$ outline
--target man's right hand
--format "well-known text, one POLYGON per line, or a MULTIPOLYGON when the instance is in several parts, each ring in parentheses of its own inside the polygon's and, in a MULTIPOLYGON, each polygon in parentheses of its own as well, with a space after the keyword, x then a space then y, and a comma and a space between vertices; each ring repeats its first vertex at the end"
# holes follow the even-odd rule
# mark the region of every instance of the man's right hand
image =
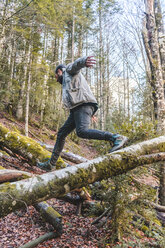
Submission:
POLYGON ((98 120, 96 116, 92 116, 92 122, 97 123, 98 120))
POLYGON ((88 58, 87 56, 86 63, 86 67, 92 68, 96 63, 96 59, 95 61, 94 56, 89 56, 88 58))

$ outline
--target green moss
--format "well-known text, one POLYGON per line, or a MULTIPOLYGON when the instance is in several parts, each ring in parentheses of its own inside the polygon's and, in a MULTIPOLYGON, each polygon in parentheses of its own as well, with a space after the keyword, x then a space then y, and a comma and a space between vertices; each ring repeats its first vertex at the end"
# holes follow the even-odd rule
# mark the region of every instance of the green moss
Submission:
POLYGON ((50 206, 46 208, 46 213, 47 213, 54 216, 54 218, 61 218, 62 216, 55 210, 51 207, 50 206))
POLYGON ((153 221, 153 222, 161 227, 162 226, 160 221, 157 219, 155 218, 151 220, 153 221))
POLYGON ((59 157, 57 162, 56 163, 56 167, 57 169, 61 169, 66 167, 66 163, 65 165, 64 162, 61 157, 59 157))
POLYGON ((158 150, 161 152, 165 152, 165 143, 162 143, 158 144, 158 150))
POLYGON ((88 184, 89 179, 87 178, 89 178, 89 174, 88 171, 85 170, 81 168, 82 169, 78 169, 78 171, 77 171, 75 176, 74 177, 70 176, 68 182, 68 183, 70 187, 71 188, 76 187, 73 185, 79 185, 79 184, 81 185, 84 181, 86 185, 87 184, 88 184))
POLYGON ((0 192, 3 193, 7 193, 11 190, 16 190, 16 185, 14 184, 12 184, 8 182, 4 183, 2 183, 4 184, 0 186, 0 192))
POLYGON ((19 134, 21 134, 20 130, 17 129, 16 126, 13 125, 12 130, 13 128, 13 131, 19 134))
POLYGON ((141 229, 144 233, 149 231, 149 228, 147 226, 143 225, 141 228, 141 229))
POLYGON ((6 156, 8 156, 10 155, 6 152, 2 150, 0 150, 0 154, 1 153, 6 156))

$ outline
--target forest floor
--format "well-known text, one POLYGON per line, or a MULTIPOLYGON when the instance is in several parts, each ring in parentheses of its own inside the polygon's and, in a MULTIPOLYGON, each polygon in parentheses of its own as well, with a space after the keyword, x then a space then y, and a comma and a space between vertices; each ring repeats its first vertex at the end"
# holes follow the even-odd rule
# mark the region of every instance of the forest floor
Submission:
MULTIPOLYGON (((76 206, 57 199, 52 199, 47 202, 57 210, 62 216, 63 230, 63 234, 57 238, 44 242, 36 247, 41 248, 83 248, 90 247, 88 248, 111 247, 123 247, 118 244, 111 246, 105 246, 101 244, 106 234, 106 230, 105 227, 98 228, 91 224, 96 217, 76 216, 76 206)), ((18 248, 28 242, 33 240, 46 233, 53 231, 52 226, 44 222, 39 214, 32 205, 25 209, 14 212, 5 217, 0 219, 0 248, 18 248)), ((32 167, 26 162, 23 163, 21 157, 11 157, 3 156, 0 160, 0 165, 7 169, 16 169, 30 172, 36 174, 41 174, 45 172, 36 167, 32 167)), ((98 153, 94 147, 84 140, 81 140, 78 145, 73 142, 68 137, 65 149, 90 159, 97 157, 98 153)), ((54 135, 54 132, 45 128, 39 131, 39 129, 33 125, 30 128, 30 136, 39 141, 43 141, 48 144, 54 144, 54 140, 47 138, 54 135)), ((24 129, 24 122, 19 122, 1 113, 0 116, 0 122, 10 129, 19 130, 24 129)), ((156 186, 158 184, 157 180, 152 177, 148 178, 148 184, 156 186)), ((146 242, 152 242, 152 238, 149 239, 141 232, 142 239, 146 242)), ((143 247, 137 245, 136 247, 143 247)), ((130 240, 134 240, 132 237, 130 240)))

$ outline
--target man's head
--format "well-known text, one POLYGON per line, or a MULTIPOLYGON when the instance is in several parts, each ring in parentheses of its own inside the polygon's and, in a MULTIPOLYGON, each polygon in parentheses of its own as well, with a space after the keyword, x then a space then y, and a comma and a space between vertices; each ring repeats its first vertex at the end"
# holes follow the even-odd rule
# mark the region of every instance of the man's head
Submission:
POLYGON ((63 77, 63 73, 66 67, 65 65, 61 64, 57 66, 55 70, 55 75, 57 82, 60 82, 58 83, 62 84, 63 77))

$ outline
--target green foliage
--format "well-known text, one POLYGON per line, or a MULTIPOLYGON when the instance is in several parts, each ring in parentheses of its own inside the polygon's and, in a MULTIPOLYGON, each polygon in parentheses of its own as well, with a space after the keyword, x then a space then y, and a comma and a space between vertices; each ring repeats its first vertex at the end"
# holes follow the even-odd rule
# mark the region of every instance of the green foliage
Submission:
MULTIPOLYGON (((150 186, 138 182, 134 180, 134 177, 139 178, 146 174, 146 178, 149 174, 146 168, 137 168, 132 172, 130 172, 125 175, 116 176, 110 180, 104 180, 91 185, 91 193, 96 200, 100 200, 102 204, 101 206, 105 208, 110 208, 111 216, 107 221, 107 234, 105 240, 100 241, 100 247, 108 247, 108 244, 112 245, 112 244, 116 247, 129 247, 126 245, 133 245, 133 247, 151 247, 156 244, 158 247, 162 247, 164 234, 164 230, 156 216, 156 212, 148 205, 145 204, 146 200, 151 201, 149 202, 155 201, 156 194, 156 190, 150 186), (153 238, 149 244, 145 241, 144 237, 153 238)), ((90 212, 90 214, 98 214, 97 208, 90 212)), ((105 210, 101 209, 100 214, 105 210)))
POLYGON ((156 137, 156 133, 155 126, 152 121, 142 121, 135 118, 133 118, 130 122, 129 120, 124 122, 119 126, 117 122, 114 125, 116 131, 124 135, 129 137, 131 143, 133 143, 145 140, 156 137))
MULTIPOLYGON (((122 122, 122 124, 120 124, 117 120, 113 125, 113 133, 119 133, 119 134, 127 136, 129 138, 128 142, 128 146, 135 143, 153 138, 157 136, 156 133, 155 125, 150 121, 146 122, 140 121, 135 118, 130 122, 129 120, 127 121, 122 122)), ((91 140, 93 141, 89 141, 90 145, 91 145, 96 148, 96 149, 99 153, 100 154, 107 154, 111 147, 111 143, 109 142, 102 141, 96 140, 91 140)), ((109 131, 112 132, 111 128, 109 131)))

